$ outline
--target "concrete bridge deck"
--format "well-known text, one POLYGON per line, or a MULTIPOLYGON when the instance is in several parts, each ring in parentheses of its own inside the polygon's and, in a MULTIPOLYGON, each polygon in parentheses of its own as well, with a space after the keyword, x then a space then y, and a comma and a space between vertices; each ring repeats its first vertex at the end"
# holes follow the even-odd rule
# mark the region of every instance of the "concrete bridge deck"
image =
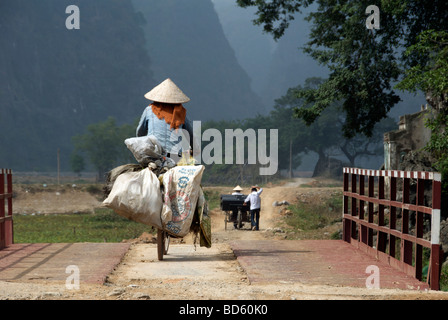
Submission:
POLYGON ((238 240, 230 244, 240 264, 245 270, 250 281, 254 283, 281 281, 292 282, 299 282, 304 284, 346 286, 366 288, 366 282, 369 278, 369 285, 374 286, 375 280, 370 281, 373 275, 370 270, 375 270, 379 284, 379 288, 398 289, 411 289, 422 290, 429 289, 428 284, 406 275, 405 273, 395 269, 383 262, 377 260, 357 249, 350 244, 341 240, 310 240, 276 241, 267 240, 257 241, 250 241, 238 240), (365 271, 369 266, 373 266, 369 270, 365 271))
MULTIPOLYGON (((368 266, 376 266, 379 272, 380 288, 389 288, 422 290, 428 289, 428 285, 413 278, 385 264, 370 257, 342 240, 284 240, 280 241, 266 240, 238 240, 229 243, 240 265, 245 271, 250 282, 255 283, 283 282, 292 283, 297 282, 305 284, 362 287, 366 288, 366 279, 371 275, 365 271, 368 266)), ((125 243, 54 243, 52 244, 15 244, 0 251, 0 280, 7 281, 29 281, 41 279, 48 281, 58 281, 65 280, 68 276, 65 269, 69 265, 76 265, 84 272, 80 282, 93 283, 102 283, 120 262, 131 246, 125 243)), ((183 263, 181 258, 174 263, 183 263)), ((154 246, 147 250, 156 250, 154 246)))
POLYGON ((5 248, 0 251, 0 280, 7 281, 30 281, 34 280, 59 281, 65 281, 70 274, 66 272, 68 266, 74 265, 83 271, 83 276, 79 279, 85 283, 103 283, 108 275, 119 263, 130 247, 129 243, 34 243, 32 244, 14 244, 5 248))

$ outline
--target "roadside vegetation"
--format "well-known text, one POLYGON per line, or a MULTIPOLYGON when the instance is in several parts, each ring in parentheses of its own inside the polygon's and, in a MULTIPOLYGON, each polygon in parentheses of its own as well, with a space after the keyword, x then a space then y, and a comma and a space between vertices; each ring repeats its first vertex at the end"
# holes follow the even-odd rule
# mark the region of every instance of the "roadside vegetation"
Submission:
MULTIPOLYGON (((155 234, 155 231, 149 226, 129 220, 116 214, 113 210, 106 208, 98 208, 92 213, 50 214, 49 215, 35 214, 20 214, 14 215, 14 239, 15 243, 63 243, 86 242, 120 242, 125 240, 138 238, 143 232, 155 234)), ((209 205, 209 210, 219 207, 219 200, 220 192, 212 190, 208 191, 204 192, 209 205)), ((102 191, 98 185, 91 184, 84 186, 85 190, 99 198, 102 196, 102 191)), ((51 189, 52 185, 47 188, 51 189)))
POLYGON ((322 197, 321 202, 314 201, 310 202, 298 202, 289 206, 287 210, 287 214, 284 220, 289 230, 288 234, 289 234, 288 238, 298 238, 302 239, 309 238, 313 239, 320 238, 341 239, 341 234, 339 225, 342 220, 341 214, 342 210, 342 194, 338 192, 329 197, 325 196, 322 197))
POLYGON ((143 232, 154 233, 151 227, 129 220, 118 215, 110 209, 104 208, 96 209, 94 213, 66 214, 42 215, 14 215, 14 239, 15 243, 63 243, 86 242, 120 242, 126 239, 133 239, 139 237, 143 232))
POLYGON ((220 197, 221 193, 219 191, 213 190, 204 190, 204 194, 207 201, 209 211, 217 208, 220 206, 220 197))

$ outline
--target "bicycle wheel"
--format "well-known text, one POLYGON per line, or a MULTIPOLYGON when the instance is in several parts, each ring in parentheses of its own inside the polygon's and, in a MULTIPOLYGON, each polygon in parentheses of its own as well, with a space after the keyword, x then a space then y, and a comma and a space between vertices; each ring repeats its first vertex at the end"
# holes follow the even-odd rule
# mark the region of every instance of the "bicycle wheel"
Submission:
POLYGON ((164 254, 166 255, 168 252, 170 241, 170 237, 168 233, 164 231, 163 234, 164 232, 164 254))
POLYGON ((241 229, 243 224, 242 219, 242 214, 241 210, 238 211, 237 220, 237 225, 238 229, 241 229))
POLYGON ((159 229, 158 228, 157 235, 157 247, 158 259, 159 261, 163 260, 163 257, 165 249, 165 233, 163 230, 159 229))
POLYGON ((224 224, 225 230, 227 230, 227 223, 229 220, 229 214, 226 212, 224 220, 225 226, 224 224))

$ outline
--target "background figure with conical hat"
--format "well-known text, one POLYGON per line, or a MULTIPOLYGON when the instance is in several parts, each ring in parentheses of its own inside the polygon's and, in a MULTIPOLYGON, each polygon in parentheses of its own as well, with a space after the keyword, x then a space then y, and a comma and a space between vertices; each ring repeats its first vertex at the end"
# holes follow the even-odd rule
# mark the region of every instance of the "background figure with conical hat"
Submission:
POLYGON ((234 193, 233 191, 232 195, 242 195, 241 191, 243 190, 239 185, 237 186, 233 189, 234 193))
POLYGON ((155 136, 164 149, 166 155, 170 156, 179 155, 183 151, 189 150, 181 150, 182 146, 181 139, 190 139, 188 140, 183 140, 188 142, 191 148, 193 148, 193 130, 192 125, 186 116, 186 110, 182 104, 186 103, 190 100, 176 85, 171 79, 167 79, 161 83, 145 95, 147 99, 153 101, 143 112, 136 130, 136 136, 143 136, 151 135, 155 136), (188 132, 189 137, 185 137, 185 131, 188 132))
MULTIPOLYGON (((238 227, 238 220, 237 222, 238 211, 237 209, 233 209, 232 212, 232 219, 234 222, 234 228, 237 229, 238 227)), ((243 196, 244 195, 240 192, 243 190, 238 184, 233 190, 232 196, 233 195, 239 195, 243 196)))

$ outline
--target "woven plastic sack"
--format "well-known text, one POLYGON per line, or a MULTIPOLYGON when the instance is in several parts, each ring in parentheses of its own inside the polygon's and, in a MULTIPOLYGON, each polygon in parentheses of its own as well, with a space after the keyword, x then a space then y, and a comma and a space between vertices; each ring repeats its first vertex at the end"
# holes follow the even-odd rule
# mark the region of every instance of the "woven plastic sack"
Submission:
POLYGON ((151 136, 134 137, 126 139, 124 142, 129 150, 131 151, 137 161, 144 167, 148 166, 148 163, 157 159, 161 158, 164 151, 162 147, 155 136, 149 135, 151 136))
POLYGON ((201 189, 201 183, 204 166, 201 165, 197 166, 177 166, 167 171, 163 176, 164 196, 164 202, 161 217, 164 228, 167 232, 175 236, 182 237, 189 233, 191 225, 201 189))
POLYGON ((208 205, 201 187, 199 195, 197 206, 199 215, 200 225, 200 246, 210 248, 212 244, 211 226, 211 219, 208 212, 208 205))
POLYGON ((163 203, 162 196, 160 189, 160 183, 156 175, 150 169, 146 168, 138 172, 127 172, 119 175, 116 179, 109 195, 103 202, 103 205, 114 210, 119 215, 134 221, 161 229, 162 228, 161 217, 161 212, 163 203))

